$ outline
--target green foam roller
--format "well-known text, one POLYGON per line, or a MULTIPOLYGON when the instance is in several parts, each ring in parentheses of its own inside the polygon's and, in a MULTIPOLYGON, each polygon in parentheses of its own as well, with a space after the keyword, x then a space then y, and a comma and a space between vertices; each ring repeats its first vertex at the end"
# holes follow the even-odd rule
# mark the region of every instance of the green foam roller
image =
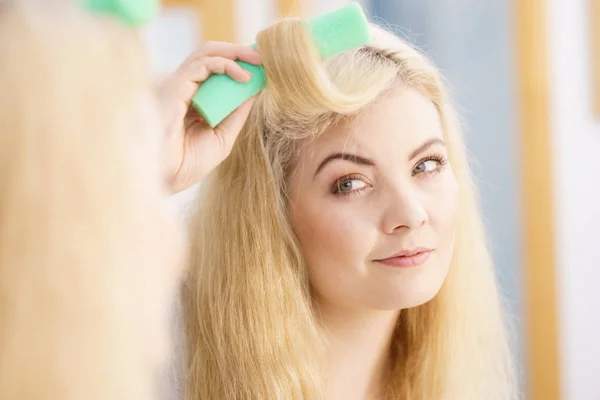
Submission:
MULTIPOLYGON (((252 74, 251 80, 246 83, 238 82, 226 75, 213 75, 202 84, 193 99, 193 106, 209 125, 213 128, 217 125, 245 101, 258 93, 265 87, 266 81, 265 71, 262 67, 243 62, 237 61, 240 66, 252 74)), ((316 17, 308 21, 307 24, 320 55, 324 59, 331 57, 348 50, 361 46, 370 42, 370 33, 368 21, 362 8, 357 2, 333 11, 316 17)))
POLYGON ((160 9, 160 0, 82 0, 84 8, 91 13, 109 15, 115 17, 126 24, 133 27, 138 27, 147 23, 157 15, 160 9))

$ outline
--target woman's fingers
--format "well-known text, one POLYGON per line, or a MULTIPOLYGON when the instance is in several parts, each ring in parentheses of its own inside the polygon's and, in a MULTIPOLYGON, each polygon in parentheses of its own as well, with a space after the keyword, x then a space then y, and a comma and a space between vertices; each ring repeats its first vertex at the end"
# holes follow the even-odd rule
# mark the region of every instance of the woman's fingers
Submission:
POLYGON ((184 68, 176 72, 169 83, 166 95, 170 98, 174 98, 185 103, 188 107, 193 97, 201 84, 214 74, 226 74, 238 82, 248 82, 251 78, 251 74, 244 69, 237 63, 230 59, 222 57, 202 57, 189 64, 184 68))
POLYGON ((236 139, 249 116, 251 109, 256 99, 256 95, 243 103, 219 124, 214 129, 214 133, 219 137, 223 151, 224 150, 228 155, 231 150, 236 139))
POLYGON ((243 61, 257 65, 261 63, 260 54, 253 48, 246 46, 223 42, 207 42, 196 51, 189 56, 183 63, 181 67, 183 68, 201 58, 208 57, 221 57, 230 59, 243 61))

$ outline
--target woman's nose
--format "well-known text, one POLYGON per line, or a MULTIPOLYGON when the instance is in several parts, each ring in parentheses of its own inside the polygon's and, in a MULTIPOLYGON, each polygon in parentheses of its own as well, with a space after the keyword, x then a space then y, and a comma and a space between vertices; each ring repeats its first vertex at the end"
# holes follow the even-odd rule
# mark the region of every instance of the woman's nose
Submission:
POLYGON ((428 215, 423 203, 418 194, 415 190, 407 188, 394 190, 389 197, 384 216, 384 226, 383 228, 385 233, 393 233, 398 230, 403 228, 410 229, 415 229, 425 224, 428 220, 428 215))

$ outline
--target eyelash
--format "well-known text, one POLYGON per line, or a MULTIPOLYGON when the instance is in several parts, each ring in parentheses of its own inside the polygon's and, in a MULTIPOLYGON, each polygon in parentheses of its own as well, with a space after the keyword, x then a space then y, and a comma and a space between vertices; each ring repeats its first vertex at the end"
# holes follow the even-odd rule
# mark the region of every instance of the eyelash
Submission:
MULTIPOLYGON (((339 179, 332 185, 331 190, 332 194, 336 196, 343 196, 356 195, 372 187, 372 186, 363 175, 356 174, 352 174, 343 177, 339 179), (365 187, 347 192, 340 191, 340 186, 349 181, 353 181, 354 180, 359 180, 365 183, 365 187)), ((426 177, 430 177, 441 172, 448 163, 448 159, 440 154, 433 154, 418 161, 413 168, 413 171, 418 166, 428 161, 434 161, 438 163, 438 166, 435 170, 422 173, 420 174, 425 174, 426 177)), ((419 175, 410 173, 414 176, 419 175)))
MULTIPOLYGON (((426 177, 429 177, 438 173, 441 172, 448 163, 448 159, 444 155, 435 153, 424 158, 417 162, 413 168, 413 172, 417 166, 428 161, 434 161, 438 163, 438 167, 433 171, 425 172, 426 177)), ((411 176, 415 176, 419 174, 414 174, 411 176)))
POLYGON ((355 174, 351 174, 353 175, 348 175, 341 178, 336 181, 331 188, 331 192, 336 196, 343 196, 356 195, 370 188, 371 186, 367 181, 365 177, 361 175, 355 174), (354 180, 359 180, 366 184, 364 187, 347 192, 344 192, 340 190, 341 185, 345 183, 354 180))

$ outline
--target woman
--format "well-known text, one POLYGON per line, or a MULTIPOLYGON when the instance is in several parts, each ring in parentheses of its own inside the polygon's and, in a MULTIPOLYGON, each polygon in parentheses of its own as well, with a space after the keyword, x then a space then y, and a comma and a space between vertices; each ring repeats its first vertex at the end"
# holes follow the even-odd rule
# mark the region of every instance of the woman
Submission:
MULTIPOLYGON (((282 21, 258 35, 258 47, 268 78, 267 87, 257 98, 232 152, 203 183, 199 209, 192 226, 192 263, 183 298, 188 348, 186 399, 513 399, 514 393, 511 359, 500 299, 486 243, 464 144, 454 112, 437 70, 417 51, 396 37, 373 26, 374 42, 321 63, 299 21, 282 21)), ((218 57, 237 58, 233 47, 213 43, 188 60, 167 87, 181 98, 189 98, 209 70, 245 79, 233 63, 218 57)), ((250 107, 247 103, 213 136, 191 112, 187 118, 200 133, 183 135, 184 129, 172 130, 190 141, 202 138, 224 144, 206 162, 212 166, 225 157, 250 107)), ((174 180, 176 189, 186 186, 211 168, 197 166, 192 145, 183 141, 188 152, 172 158, 182 161, 174 180)), ((189 103, 178 102, 180 117, 189 103)))
POLYGON ((99 18, 42 1, 0 3, 0 239, 0 399, 9 400, 125 399, 130 400, 159 399, 158 378, 169 356, 169 317, 184 265, 181 229, 167 208, 165 179, 158 167, 160 121, 155 118, 157 107, 149 93, 150 79, 143 47, 134 33, 105 18, 99 18))

